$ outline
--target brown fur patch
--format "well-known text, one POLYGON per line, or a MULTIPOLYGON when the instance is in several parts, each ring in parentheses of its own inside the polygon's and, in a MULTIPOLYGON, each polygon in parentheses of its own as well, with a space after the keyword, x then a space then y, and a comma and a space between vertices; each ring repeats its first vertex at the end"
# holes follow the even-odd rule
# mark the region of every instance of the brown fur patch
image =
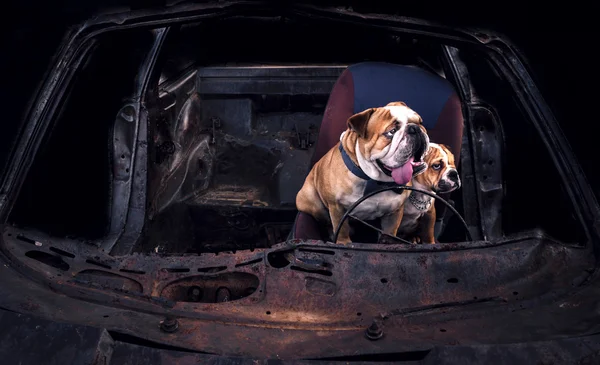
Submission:
MULTIPOLYGON (((404 216, 397 234, 403 238, 414 242, 427 243, 435 243, 434 230, 436 215, 434 200, 433 198, 428 211, 416 212, 415 208, 411 208, 407 205, 404 206, 404 216)), ((423 159, 428 165, 427 169, 421 174, 413 178, 413 181, 432 191, 436 189, 439 182, 448 168, 456 168, 454 156, 446 145, 431 143, 427 153, 423 159), (438 170, 435 166, 439 166, 438 170)))
MULTIPOLYGON (((342 156, 336 144, 313 166, 296 198, 296 205, 298 210, 309 214, 335 230, 346 209, 341 202, 355 194, 356 187, 366 182, 349 172, 343 161, 342 156)), ((360 149, 361 154, 367 159, 373 154, 380 152, 391 143, 391 139, 384 136, 386 132, 397 126, 398 122, 388 109, 382 108, 371 108, 350 117, 347 122, 348 127, 340 142, 354 163, 358 165, 356 146, 360 149)), ((381 213, 382 230, 389 234, 395 234, 401 221, 403 212, 402 206, 409 194, 407 190, 400 194, 396 194, 391 198, 396 210, 381 213)), ((340 230, 338 243, 349 243, 349 225, 347 220, 340 230)), ((407 114, 407 119, 411 122, 422 124, 421 117, 413 111, 407 114)), ((387 104, 407 106, 401 102, 387 104)), ((425 128, 421 125, 424 132, 425 128)))
POLYGON ((438 144, 441 148, 441 149, 431 146, 425 157, 423 159, 427 164, 427 168, 425 172, 415 177, 416 181, 430 189, 434 189, 446 170, 449 168, 456 168, 455 163, 454 156, 447 146, 442 144, 438 144), (433 169, 436 164, 440 166, 439 170, 433 169))

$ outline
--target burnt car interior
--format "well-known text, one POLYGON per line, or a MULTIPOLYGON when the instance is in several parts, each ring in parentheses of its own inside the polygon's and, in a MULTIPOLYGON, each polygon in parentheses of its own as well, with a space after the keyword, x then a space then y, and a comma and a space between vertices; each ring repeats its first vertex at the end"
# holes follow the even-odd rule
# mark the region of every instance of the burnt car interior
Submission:
MULTIPOLYGON (((312 25, 238 19, 233 20, 184 25, 165 40, 162 67, 150 108, 154 108, 148 138, 148 220, 144 233, 129 252, 194 253, 266 248, 286 240, 296 218, 295 197, 309 169, 330 92, 345 68, 365 61, 414 66, 445 79, 443 45, 352 27, 338 27, 319 37, 322 45, 314 46, 316 35, 325 31, 312 25), (269 43, 253 44, 253 37, 264 37, 274 32, 287 40, 274 47, 269 43), (203 34, 223 33, 198 43, 203 34), (369 49, 368 58, 354 50, 369 49), (307 52, 311 45, 320 52, 307 52), (221 33, 225 27, 233 32, 221 33)), ((52 132, 23 187, 13 213, 13 223, 59 236, 71 236, 92 241, 99 241, 109 233, 111 207, 120 196, 110 187, 120 168, 125 170, 124 155, 113 156, 108 146, 120 142, 113 123, 125 99, 130 98, 140 60, 153 42, 149 31, 136 33, 124 32, 99 42, 77 79, 52 132)), ((553 237, 581 243, 571 234, 579 231, 571 215, 558 177, 549 159, 544 157, 542 143, 506 91, 502 92, 502 83, 485 61, 462 51, 461 60, 477 97, 476 129, 464 128, 480 144, 471 145, 467 135, 458 153, 465 151, 459 166, 465 185, 451 196, 461 213, 486 221, 486 237, 497 238, 527 230, 542 229, 553 237), (538 188, 557 197, 557 209, 550 212, 538 194, 528 194, 530 176, 544 176, 538 188), (468 204, 472 212, 464 213, 464 199, 481 205, 468 204), (477 160, 476 172, 468 165, 477 160)), ((462 227, 450 216, 440 242, 462 242, 465 238, 462 227)), ((482 223, 470 220, 475 231, 482 223)))
MULTIPOLYGON (((103 304, 107 293, 118 308, 173 316, 198 321, 213 321, 224 316, 240 323, 272 323, 283 328, 366 328, 383 312, 386 318, 422 311, 426 316, 443 303, 509 306, 508 312, 537 297, 557 295, 562 283, 570 283, 592 264, 588 232, 549 145, 501 62, 478 45, 443 36, 392 29, 385 19, 372 23, 325 16, 219 16, 110 30, 88 38, 73 56, 71 71, 40 135, 39 146, 14 199, 3 234, 2 251, 24 271, 71 297, 103 304), (294 199, 313 163, 336 142, 348 116, 388 99, 409 100, 418 93, 416 110, 435 134, 431 141, 449 144, 456 154, 462 187, 445 197, 465 220, 472 240, 468 239, 459 216, 440 206, 436 245, 407 245, 392 241, 380 242, 368 235, 344 248, 329 242, 310 219, 297 212, 294 199), (450 94, 455 102, 449 130, 436 127, 450 94), (353 78, 353 95, 348 94, 348 74, 353 78), (386 82, 395 85, 385 93, 386 82)), ((179 338, 174 334, 163 342, 214 353, 249 353, 253 350, 196 343, 192 337, 179 338)), ((95 322, 116 332, 134 334, 104 314, 95 322)), ((134 335, 156 341, 153 329, 139 328, 134 335)), ((288 356, 318 355, 307 348, 288 356)), ((426 333, 416 332, 411 341, 422 341, 426 333)), ((432 335, 441 337, 451 326, 432 335)), ((479 341, 494 341, 493 334, 479 341)))

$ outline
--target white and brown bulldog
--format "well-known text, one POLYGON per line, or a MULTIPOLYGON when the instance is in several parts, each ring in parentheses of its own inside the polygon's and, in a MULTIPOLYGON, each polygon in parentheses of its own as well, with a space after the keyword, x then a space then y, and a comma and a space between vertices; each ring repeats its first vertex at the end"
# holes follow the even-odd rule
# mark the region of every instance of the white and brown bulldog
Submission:
MULTIPOLYGON (((461 182, 455 165, 454 156, 450 151, 447 146, 433 143, 430 143, 424 159, 427 165, 425 172, 416 176, 412 180, 412 186, 435 194, 444 193, 448 193, 460 188, 461 182)), ((411 191, 408 201, 404 206, 404 212, 401 224, 397 232, 397 236, 416 243, 435 243, 434 232, 434 228, 436 217, 435 206, 434 208, 435 199, 427 195, 415 191, 411 191)))
MULTIPOLYGON (((365 194, 384 186, 410 184, 413 177, 424 171, 427 166, 421 159, 428 147, 429 140, 419 115, 402 102, 393 102, 384 107, 368 109, 352 116, 347 121, 348 129, 342 133, 339 143, 330 150, 313 166, 296 198, 297 209, 308 214, 329 227, 329 232, 336 228, 348 208, 365 194)), ((405 190, 400 192, 390 191, 380 193, 364 201, 352 211, 352 215, 363 220, 381 219, 381 227, 385 233, 394 235, 402 221, 403 205, 410 192, 405 190)), ((350 227, 347 219, 339 230, 338 242, 345 244, 350 242, 350 227)))

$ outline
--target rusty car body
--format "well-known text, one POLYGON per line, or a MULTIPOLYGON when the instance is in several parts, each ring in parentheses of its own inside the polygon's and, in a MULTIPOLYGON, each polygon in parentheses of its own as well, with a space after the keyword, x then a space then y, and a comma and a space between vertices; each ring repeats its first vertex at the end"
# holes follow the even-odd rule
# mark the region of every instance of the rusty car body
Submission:
MULTIPOLYGON (((528 345, 529 357, 559 345, 563 359, 596 359, 600 350, 593 334, 600 332, 598 262, 598 206, 595 197, 554 116, 537 89, 518 50, 500 34, 478 29, 464 29, 412 18, 300 3, 270 8, 259 2, 222 1, 178 4, 167 7, 98 15, 70 30, 34 98, 1 180, 0 307, 8 311, 2 318, 20 328, 10 311, 32 316, 44 326, 83 325, 95 340, 87 344, 94 362, 111 364, 146 356, 156 363, 212 361, 240 358, 315 361, 403 361, 426 364, 458 361, 464 352, 482 353, 487 348, 522 361, 521 355, 507 355, 511 348, 528 345), (440 243, 433 245, 363 243, 341 246, 325 241, 286 239, 296 213, 293 199, 307 171, 329 92, 345 66, 365 58, 333 44, 336 35, 353 33, 353 42, 371 42, 374 37, 407 53, 422 52, 420 67, 428 67, 429 53, 460 95, 466 124, 460 163, 463 188, 453 197, 474 239, 466 242, 460 229, 448 229, 440 243), (243 48, 251 39, 281 32, 292 43, 274 56, 266 53, 271 45, 267 40, 254 54, 243 48), (539 172, 545 179, 534 194, 521 178, 539 172), (192 41, 201 35, 208 38, 202 47, 192 41), (552 195, 552 210, 545 202, 552 195)), ((385 49, 373 58, 398 57, 389 55, 385 49)))

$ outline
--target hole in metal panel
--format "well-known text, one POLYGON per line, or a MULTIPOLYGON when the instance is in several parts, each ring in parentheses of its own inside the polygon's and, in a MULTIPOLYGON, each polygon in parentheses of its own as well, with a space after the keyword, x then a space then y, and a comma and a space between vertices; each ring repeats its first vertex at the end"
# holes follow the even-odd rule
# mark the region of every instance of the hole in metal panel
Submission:
POLYGON ((75 255, 66 251, 54 247, 50 247, 49 250, 59 254, 63 256, 65 256, 71 258, 75 258, 75 255))
POLYGON ((28 243, 35 245, 36 243, 36 241, 25 236, 21 235, 17 235, 17 239, 22 241, 28 243))
POLYGON ((213 267, 210 267, 198 268, 198 272, 207 273, 214 273, 222 271, 226 269, 228 267, 226 266, 217 266, 213 267))
POLYGON ((232 272, 206 276, 208 275, 200 275, 188 277, 178 280, 166 286, 159 296, 178 302, 214 303, 229 302, 244 298, 254 293, 260 282, 257 276, 249 273, 241 272, 232 272))
POLYGON ((331 276, 333 275, 331 271, 327 270, 309 270, 296 266, 291 266, 290 269, 296 271, 304 272, 306 273, 310 273, 327 276, 331 276))
POLYGON ((32 250, 25 253, 25 256, 44 264, 63 271, 68 271, 70 267, 60 256, 51 255, 51 254, 41 251, 32 250))
POLYGON ((270 265, 274 268, 283 268, 287 267, 290 263, 290 262, 285 256, 289 251, 285 252, 279 251, 277 252, 272 252, 267 255, 267 259, 270 265))
POLYGON ((112 269, 112 267, 108 265, 91 259, 87 259, 86 262, 86 263, 100 267, 107 269, 112 269))
POLYGON ((246 262, 238 264, 235 265, 236 268, 250 265, 261 262, 263 260, 260 258, 246 262))
POLYGON ((168 272, 171 273, 181 273, 190 272, 190 269, 188 268, 164 268, 163 270, 168 272))
POLYGON ((101 287, 117 290, 124 290, 124 291, 141 293, 143 290, 141 283, 129 278, 109 272, 94 269, 92 270, 84 270, 78 273, 75 277, 76 281, 80 281, 93 283, 103 286, 101 287))
POLYGON ((328 250, 322 249, 303 248, 302 248, 297 249, 302 252, 309 252, 325 254, 330 255, 335 255, 335 251, 328 250))

